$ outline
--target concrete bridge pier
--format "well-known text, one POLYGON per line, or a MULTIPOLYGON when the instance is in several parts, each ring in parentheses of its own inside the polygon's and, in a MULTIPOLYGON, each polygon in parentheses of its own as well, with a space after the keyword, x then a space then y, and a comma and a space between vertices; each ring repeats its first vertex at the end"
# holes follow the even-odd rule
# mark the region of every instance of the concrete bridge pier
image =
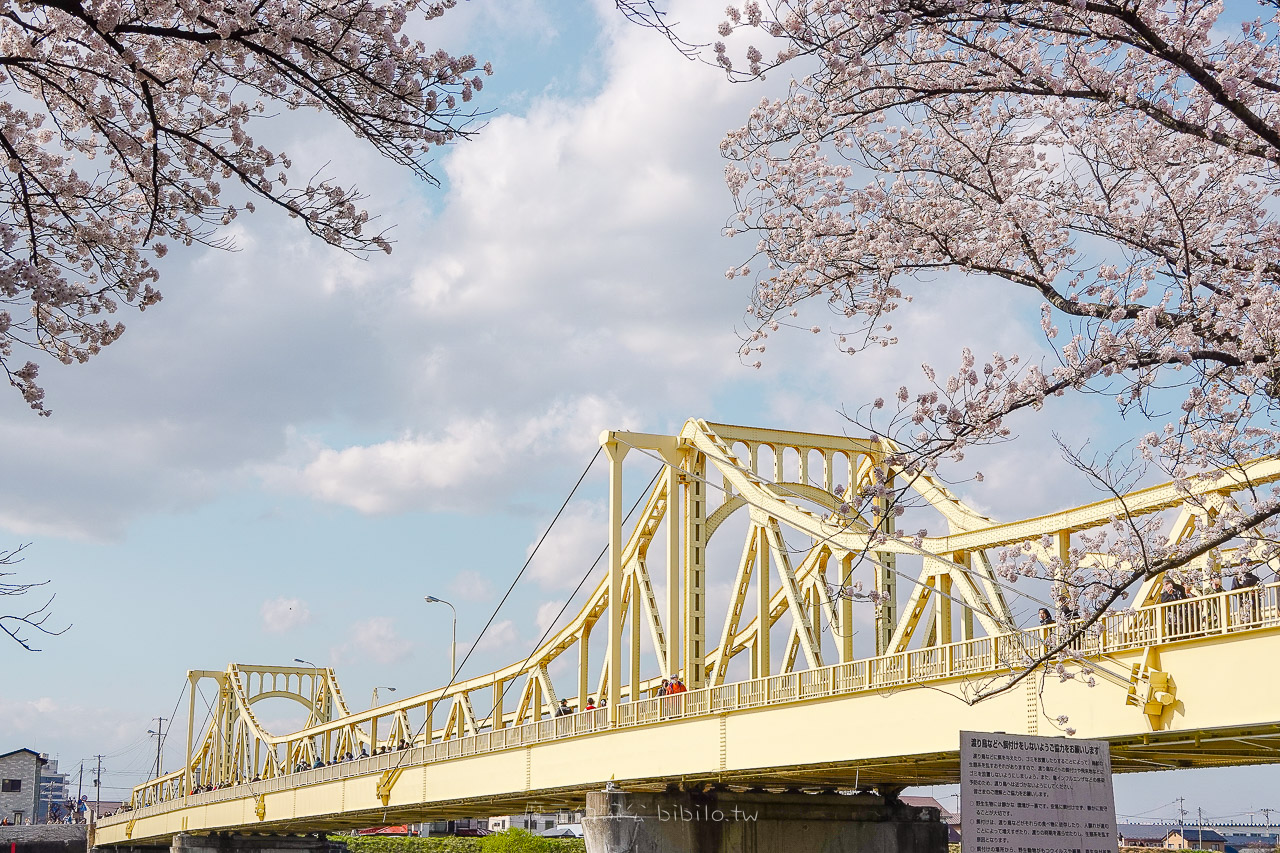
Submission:
POLYGON ((226 833, 214 833, 203 835, 182 833, 174 836, 169 853, 338 853, 346 850, 345 845, 327 841, 323 834, 300 835, 281 835, 226 833))
POLYGON ((588 793, 584 831, 587 853, 820 853, 947 853, 947 832, 936 809, 911 806, 873 794, 736 793, 724 789, 701 792, 628 793, 617 789, 588 793))

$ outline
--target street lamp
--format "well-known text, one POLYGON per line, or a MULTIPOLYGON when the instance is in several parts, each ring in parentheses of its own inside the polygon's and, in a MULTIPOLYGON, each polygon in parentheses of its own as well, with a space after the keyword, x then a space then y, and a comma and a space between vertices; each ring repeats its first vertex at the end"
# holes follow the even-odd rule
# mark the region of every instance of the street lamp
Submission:
POLYGON ((440 603, 448 605, 453 613, 452 626, 452 640, 450 648, 451 676, 450 683, 456 678, 456 623, 457 625, 456 608, 449 602, 430 595, 424 596, 424 600, 428 603, 440 603))
MULTIPOLYGON (((313 674, 312 691, 310 702, 312 718, 319 722, 321 721, 321 716, 317 707, 317 702, 319 690, 318 679, 319 667, 313 662, 295 657, 294 662, 300 663, 309 666, 314 670, 313 674)), ((315 749, 313 742, 313 753, 315 749)))
POLYGON ((161 749, 163 742, 163 724, 167 718, 153 718, 159 721, 156 729, 147 731, 147 735, 156 737, 157 742, 155 770, 155 779, 161 775, 161 749))
POLYGON ((397 688, 388 686, 375 686, 372 691, 371 708, 377 707, 378 701, 378 692, 380 689, 389 691, 390 692, 395 692, 397 688))
POLYGON ((296 658, 295 657, 294 662, 304 664, 310 667, 314 670, 313 675, 312 705, 314 706, 316 699, 318 686, 317 681, 320 667, 310 661, 302 659, 296 658))
POLYGON ((313 712, 317 714, 318 720, 318 710, 315 706, 317 701, 319 689, 318 682, 320 667, 311 661, 295 658, 294 662, 304 664, 314 669, 311 701, 313 712))

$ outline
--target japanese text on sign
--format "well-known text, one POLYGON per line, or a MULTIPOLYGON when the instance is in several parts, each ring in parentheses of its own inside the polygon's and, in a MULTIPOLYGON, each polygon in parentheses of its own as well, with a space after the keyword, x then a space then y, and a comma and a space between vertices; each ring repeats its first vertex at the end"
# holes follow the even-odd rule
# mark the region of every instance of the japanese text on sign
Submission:
POLYGON ((985 733, 961 732, 962 786, 961 790, 962 840, 967 853, 1114 853, 1117 843, 1109 748, 1107 742, 985 733))

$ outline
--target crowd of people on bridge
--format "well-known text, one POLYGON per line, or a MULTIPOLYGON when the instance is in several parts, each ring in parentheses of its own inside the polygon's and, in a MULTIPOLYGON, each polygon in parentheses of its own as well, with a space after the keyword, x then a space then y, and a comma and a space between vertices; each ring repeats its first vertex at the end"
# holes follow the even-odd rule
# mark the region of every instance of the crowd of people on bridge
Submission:
POLYGON ((671 695, 686 692, 687 688, 680 677, 672 675, 671 679, 663 679, 661 684, 654 693, 655 697, 671 695))
POLYGON ((313 763, 309 764, 304 760, 298 761, 294 768, 293 772, 303 772, 307 770, 318 769, 328 766, 332 766, 356 760, 369 758, 401 751, 408 750, 412 744, 402 738, 396 746, 387 745, 375 748, 371 755, 366 746, 362 745, 359 755, 350 750, 343 752, 336 752, 331 761, 326 762, 318 754, 313 763))
MULTIPOLYGON (((358 760, 410 749, 410 744, 402 738, 396 746, 389 745, 376 748, 371 754, 366 746, 362 745, 358 755, 351 750, 335 753, 332 760, 327 762, 318 755, 313 762, 309 763, 305 760, 300 760, 294 765, 292 772, 297 773, 358 760)), ((243 779, 225 783, 210 783, 193 787, 190 794, 207 793, 247 782, 259 782, 262 778, 256 774, 250 779, 243 779)))
MULTIPOLYGON (((555 710, 554 717, 561 717, 571 715, 578 709, 568 706, 568 699, 561 699, 560 704, 555 710)), ((607 699, 603 698, 598 706, 592 697, 588 697, 586 703, 583 708, 584 711, 590 711, 599 709, 607 706, 607 699)))
MULTIPOLYGON (((1239 591, 1259 586, 1262 582, 1252 567, 1244 567, 1241 571, 1230 572, 1231 580, 1230 590, 1224 585, 1223 575, 1215 573, 1208 580, 1208 585, 1198 592, 1187 583, 1168 574, 1163 577, 1159 597, 1159 603, 1164 604, 1187 600, 1198 597, 1212 596, 1229 591, 1239 591)), ((1059 618, 1046 607, 1040 607, 1037 613, 1038 625, 1043 626, 1052 626, 1058 624, 1059 618)), ((1080 617, 1080 612, 1069 603, 1063 606, 1060 612, 1061 619, 1069 621, 1080 617)))
MULTIPOLYGON (((1170 608, 1165 617, 1165 630, 1174 634, 1198 633, 1206 630, 1215 631, 1224 627, 1224 617, 1248 624, 1261 614, 1262 600, 1258 591, 1242 597, 1238 603, 1240 609, 1228 618, 1215 607, 1201 612, 1202 609, 1170 608)), ((1198 597, 1215 596, 1226 591, 1221 574, 1211 575, 1208 586, 1197 595, 1185 582, 1166 574, 1162 580, 1159 600, 1162 605, 1191 600, 1198 597)), ((1232 573, 1232 592, 1251 589, 1260 586, 1262 581, 1251 567, 1242 567, 1243 570, 1232 573)))
MULTIPOLYGON (((1166 574, 1163 579, 1160 603, 1169 603, 1187 599, 1194 596, 1192 589, 1186 584, 1166 574)), ((1231 591, 1242 590, 1258 586, 1261 582, 1260 577, 1250 568, 1233 575, 1231 591)), ((1227 591, 1224 587, 1222 576, 1215 573, 1210 579, 1210 586, 1200 594, 1205 595, 1213 595, 1227 591)))
MULTIPOLYGON (((664 678, 659 686, 655 688, 651 694, 652 698, 667 696, 687 692, 687 688, 680 676, 674 675, 669 678, 664 678)), ((567 699, 561 699, 559 706, 555 709, 554 717, 561 717, 571 715, 577 712, 576 708, 569 706, 567 699)), ((594 697, 588 696, 582 711, 591 711, 607 707, 607 699, 602 697, 599 704, 595 702, 594 697)))

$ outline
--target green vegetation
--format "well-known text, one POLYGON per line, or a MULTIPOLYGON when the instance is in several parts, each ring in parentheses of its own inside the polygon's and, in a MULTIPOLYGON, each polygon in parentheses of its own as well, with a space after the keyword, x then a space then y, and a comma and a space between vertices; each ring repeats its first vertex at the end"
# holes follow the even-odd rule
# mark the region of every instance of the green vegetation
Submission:
POLYGON ((461 838, 445 837, 429 838, 374 836, 331 836, 330 840, 346 844, 350 853, 482 853, 481 838, 461 838))
POLYGON ((552 839, 535 836, 523 830, 512 829, 481 838, 358 836, 330 836, 331 840, 346 844, 350 853, 586 853, 583 839, 552 839))
POLYGON ((495 834, 482 839, 482 853, 585 853, 585 845, 582 839, 554 839, 539 837, 520 829, 511 829, 504 832, 495 834))

